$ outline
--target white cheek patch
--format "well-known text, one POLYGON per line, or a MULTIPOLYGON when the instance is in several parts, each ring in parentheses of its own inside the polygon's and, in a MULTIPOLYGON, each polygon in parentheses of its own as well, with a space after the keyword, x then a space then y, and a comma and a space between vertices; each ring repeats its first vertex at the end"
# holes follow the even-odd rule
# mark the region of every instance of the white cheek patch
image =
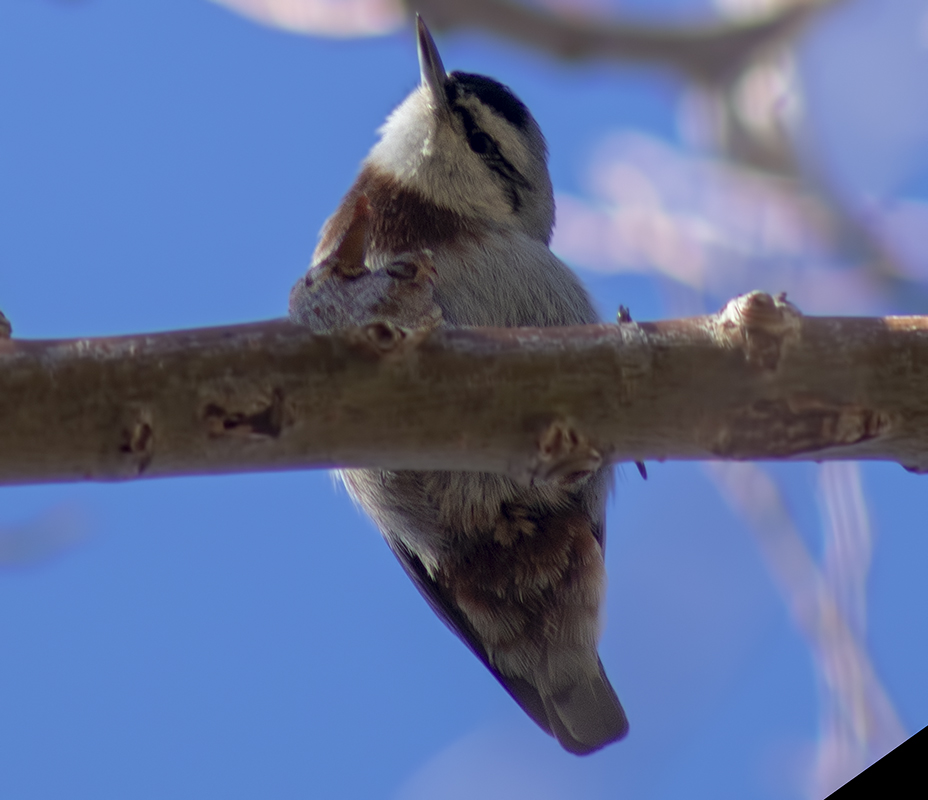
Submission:
POLYGON ((373 147, 367 160, 400 179, 411 179, 416 175, 423 160, 432 154, 434 147, 434 118, 425 91, 420 87, 406 98, 404 102, 394 110, 378 131, 381 137, 380 141, 373 147))
MULTIPOLYGON (((499 178, 471 149, 456 118, 449 124, 442 112, 436 112, 428 89, 420 86, 409 95, 391 114, 379 130, 381 139, 371 150, 366 162, 427 197, 438 205, 468 216, 493 220, 500 223, 511 218, 514 210, 511 197, 499 178)), ((515 157, 517 170, 525 158, 525 150, 516 133, 473 100, 466 103, 474 117, 499 144, 502 151, 515 157)))

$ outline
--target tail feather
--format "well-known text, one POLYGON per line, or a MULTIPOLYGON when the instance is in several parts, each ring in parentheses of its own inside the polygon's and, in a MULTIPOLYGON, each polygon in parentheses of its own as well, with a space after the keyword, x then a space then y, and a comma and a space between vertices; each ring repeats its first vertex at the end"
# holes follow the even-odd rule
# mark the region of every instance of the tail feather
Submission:
POLYGON ((566 750, 581 755, 592 753, 606 745, 625 736, 628 731, 628 722, 623 709, 599 662, 598 675, 580 675, 573 684, 541 697, 551 731, 566 750))

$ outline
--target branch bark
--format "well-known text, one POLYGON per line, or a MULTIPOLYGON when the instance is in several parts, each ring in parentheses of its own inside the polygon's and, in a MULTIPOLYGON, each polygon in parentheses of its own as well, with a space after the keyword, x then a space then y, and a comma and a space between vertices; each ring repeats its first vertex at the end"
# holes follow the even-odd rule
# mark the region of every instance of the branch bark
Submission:
POLYGON ((570 60, 600 59, 651 64, 672 69, 703 82, 716 83, 738 73, 761 51, 771 48, 795 35, 813 15, 844 0, 800 0, 773 10, 762 18, 737 22, 727 20, 674 26, 632 22, 565 14, 531 7, 509 0, 467 0, 461 3, 442 0, 417 0, 414 10, 420 12, 433 30, 471 27, 495 32, 506 38, 559 58, 570 60))
POLYGON ((603 461, 698 459, 891 459, 914 471, 928 471, 928 317, 806 318, 783 299, 757 292, 735 299, 716 315, 669 321, 543 329, 445 329, 408 331, 383 322, 319 336, 283 320, 240 326, 121 337, 59 341, 0 340, 0 484, 95 480, 342 466, 496 471, 524 480, 547 479, 603 461))

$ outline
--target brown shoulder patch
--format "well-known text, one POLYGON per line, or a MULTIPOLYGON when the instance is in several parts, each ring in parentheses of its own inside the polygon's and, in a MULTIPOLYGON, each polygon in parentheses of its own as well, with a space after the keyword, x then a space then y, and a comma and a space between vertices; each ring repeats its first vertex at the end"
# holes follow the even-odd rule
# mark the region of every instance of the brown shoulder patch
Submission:
POLYGON ((452 245, 462 237, 472 237, 475 232, 474 227, 467 218, 426 200, 421 194, 404 186, 396 179, 380 172, 370 165, 366 165, 336 211, 324 226, 314 260, 324 256, 341 241, 352 220, 353 211, 359 196, 366 196, 370 205, 368 236, 368 248, 374 251, 397 252, 430 249, 452 245))

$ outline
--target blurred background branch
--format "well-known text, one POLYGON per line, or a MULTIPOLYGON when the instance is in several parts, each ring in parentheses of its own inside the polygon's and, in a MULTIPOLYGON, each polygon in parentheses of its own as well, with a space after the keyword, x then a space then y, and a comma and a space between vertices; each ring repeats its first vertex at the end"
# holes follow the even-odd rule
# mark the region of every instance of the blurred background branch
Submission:
MULTIPOLYGON (((683 123, 694 144, 713 156, 712 183, 724 183, 733 205, 743 207, 757 192, 776 197, 777 214, 805 216, 803 223, 824 250, 817 255, 849 281, 908 310, 928 296, 885 234, 896 220, 867 218, 835 188, 834 181, 819 165, 816 151, 803 134, 804 86, 796 65, 796 50, 809 28, 849 0, 718 0, 715 15, 671 23, 646 22, 600 8, 601 4, 551 0, 543 5, 502 0, 426 0, 403 3, 398 0, 357 0, 342 3, 314 0, 212 0, 266 23, 301 32, 348 36, 384 33, 401 27, 414 9, 423 15, 437 31, 481 30, 564 61, 608 61, 620 65, 645 65, 675 73, 689 85, 683 123)), ((647 267, 692 284, 685 261, 667 265, 665 258, 652 262, 641 252, 631 268, 647 267)), ((603 246, 601 236, 596 260, 616 262, 618 257, 603 246)), ((598 208, 583 207, 583 216, 597 216, 598 208)), ((574 256, 568 243, 565 254, 574 256)))
POLYGON ((825 565, 820 568, 802 539, 779 487, 757 464, 709 463, 705 467, 726 501, 745 520, 796 625, 807 642, 818 675, 821 737, 814 765, 806 777, 807 797, 826 797, 905 739, 907 735, 868 655, 865 643, 866 582, 872 543, 867 511, 859 476, 859 466, 853 462, 825 464, 820 469, 820 491, 825 539, 825 565))
POLYGON ((87 542, 91 534, 91 525, 83 508, 73 503, 53 507, 20 524, 0 526, 0 571, 41 565, 87 542))

